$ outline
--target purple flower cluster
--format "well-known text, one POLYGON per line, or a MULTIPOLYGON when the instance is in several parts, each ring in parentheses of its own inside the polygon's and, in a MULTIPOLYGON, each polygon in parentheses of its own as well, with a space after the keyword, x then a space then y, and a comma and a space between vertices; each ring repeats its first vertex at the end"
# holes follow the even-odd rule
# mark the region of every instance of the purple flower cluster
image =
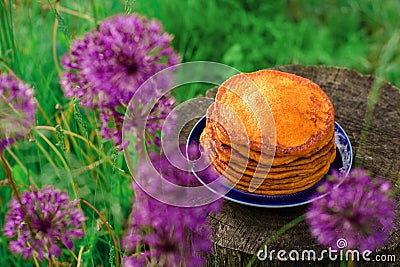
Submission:
POLYGON ((52 186, 48 186, 38 191, 30 192, 25 192, 21 197, 22 206, 16 198, 11 199, 3 228, 4 236, 17 238, 9 242, 9 248, 13 253, 22 254, 25 259, 32 257, 35 252, 41 261, 46 257, 50 258, 53 256, 58 257, 61 253, 61 247, 65 247, 72 250, 74 246, 72 239, 79 239, 83 237, 82 223, 86 220, 82 211, 77 206, 79 201, 69 201, 67 192, 56 190, 52 186))
POLYGON ((354 169, 339 186, 335 186, 340 178, 338 173, 334 174, 325 184, 320 187, 321 193, 329 192, 326 196, 319 199, 312 203, 306 215, 306 218, 311 230, 311 234, 317 239, 320 244, 333 247, 338 249, 336 242, 340 239, 344 238, 347 242, 346 249, 373 250, 384 245, 394 227, 395 214, 396 206, 393 198, 389 196, 391 187, 390 183, 381 178, 371 179, 363 169, 354 169))
MULTIPOLYGON (((208 222, 208 214, 211 212, 217 212, 221 209, 222 203, 222 199, 209 204, 197 207, 179 207, 170 205, 159 201, 146 194, 136 183, 133 183, 133 188, 135 192, 135 199, 132 209, 131 218, 128 224, 126 235, 122 242, 123 247, 128 255, 124 259, 124 266, 142 266, 146 265, 157 266, 201 266, 205 263, 204 254, 212 252, 211 241, 211 233, 208 222)), ((152 154, 152 161, 155 168, 163 178, 178 185, 195 186, 199 185, 196 178, 190 172, 175 168, 165 157, 152 154)), ((141 164, 138 169, 137 177, 146 177, 150 183, 158 178, 150 171, 151 167, 145 164, 141 164)), ((185 199, 185 195, 175 195, 183 200, 185 199)), ((151 186, 159 187, 161 184, 155 183, 151 186)), ((174 192, 165 192, 168 194, 174 194, 174 192)))
MULTIPOLYGON (((153 95, 149 95, 145 92, 144 95, 135 94, 130 104, 127 108, 124 120, 123 130, 125 141, 121 148, 125 148, 130 141, 134 144, 139 141, 145 141, 150 146, 154 144, 156 147, 161 148, 161 134, 172 134, 175 129, 175 117, 173 113, 173 109, 175 105, 175 99, 170 95, 162 97, 153 95), (166 117, 171 116, 169 119, 169 123, 166 123, 166 117), (134 141, 132 140, 130 134, 134 134, 134 141), (141 139, 142 133, 144 133, 144 140, 141 139)), ((148 90, 149 88, 146 86, 143 91, 149 91, 148 90)), ((156 94, 161 94, 161 92, 156 92, 156 94)))
POLYGON ((16 141, 16 137, 22 139, 29 131, 35 122, 36 104, 34 98, 34 91, 27 85, 13 75, 11 74, 1 74, 0 77, 0 153, 8 146, 12 145, 16 141))
MULTIPOLYGON (((164 32, 160 23, 156 20, 149 20, 134 14, 129 16, 118 15, 100 23, 97 29, 87 33, 82 38, 75 41, 72 45, 70 51, 62 59, 62 64, 66 70, 61 80, 61 84, 65 94, 69 98, 74 97, 82 100, 82 104, 88 107, 101 110, 102 130, 102 135, 107 138, 116 138, 115 144, 120 146, 122 139, 121 131, 124 117, 124 111, 137 89, 149 78, 161 70, 179 63, 180 59, 176 52, 170 46, 172 36, 164 32)), ((170 100, 163 100, 162 104, 166 105, 165 109, 169 108, 170 100)), ((148 123, 157 125, 160 123, 152 121, 148 123)), ((166 84, 157 84, 162 88, 166 84)), ((168 95, 164 98, 173 98, 168 95)))

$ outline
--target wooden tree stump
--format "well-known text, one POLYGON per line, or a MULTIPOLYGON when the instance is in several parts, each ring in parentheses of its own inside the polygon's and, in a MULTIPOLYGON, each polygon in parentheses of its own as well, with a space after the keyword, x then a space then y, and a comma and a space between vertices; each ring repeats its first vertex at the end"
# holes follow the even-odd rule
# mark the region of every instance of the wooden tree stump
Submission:
MULTIPOLYGON (((384 82, 380 90, 380 97, 375 107, 369 131, 362 154, 359 151, 361 135, 364 124, 367 107, 368 97, 375 79, 372 75, 361 75, 354 71, 342 68, 291 65, 275 68, 279 70, 295 74, 309 79, 320 85, 323 90, 328 94, 335 108, 335 119, 345 130, 349 137, 353 147, 354 161, 362 161, 362 166, 376 175, 380 175, 394 184, 400 177, 400 89, 384 82)), ((245 266, 264 243, 282 227, 306 211, 307 206, 279 209, 256 208, 225 201, 222 213, 209 216, 213 232, 214 253, 209 256, 207 266, 245 266)), ((309 233, 308 227, 305 222, 301 222, 277 238, 268 246, 268 250, 295 250, 299 251, 310 250, 320 251, 325 248, 318 245, 309 233)), ((376 253, 382 255, 395 254, 397 263, 368 262, 368 266, 398 266, 400 259, 400 222, 398 213, 396 224, 396 229, 392 235, 386 247, 376 253)), ((255 261, 254 266, 308 266, 339 265, 338 261, 332 261, 327 257, 322 261, 284 262, 276 260, 255 261)), ((214 97, 217 89, 213 89, 207 92, 208 97, 214 97)), ((396 196, 397 203, 400 203, 400 189, 398 184, 396 196)), ((192 126, 188 125, 182 132, 185 137, 192 126)), ((360 260, 355 266, 361 266, 367 263, 360 260)))

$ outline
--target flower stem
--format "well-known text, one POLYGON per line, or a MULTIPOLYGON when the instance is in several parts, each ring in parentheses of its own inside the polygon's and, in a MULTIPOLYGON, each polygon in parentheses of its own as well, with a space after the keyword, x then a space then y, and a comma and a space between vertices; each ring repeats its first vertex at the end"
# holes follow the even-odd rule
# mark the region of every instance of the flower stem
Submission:
POLYGON ((65 7, 59 6, 59 11, 69 14, 73 16, 74 16, 85 19, 91 22, 94 22, 94 19, 90 16, 89 15, 80 13, 71 9, 65 7))
POLYGON ((33 255, 33 259, 35 263, 35 265, 36 267, 40 267, 40 265, 34 253, 33 255))
POLYGON ((10 167, 7 162, 4 155, 4 151, 0 153, 1 163, 3 168, 6 176, 12 188, 12 190, 17 199, 17 200, 21 206, 22 210, 24 207, 16 185, 12 177, 12 173, 10 167))
MULTIPOLYGON (((10 73, 13 73, 12 69, 10 68, 4 60, 4 58, 3 60, 0 56, 0 63, 2 63, 2 64, 6 70, 10 73)), ((0 69, 0 74, 2 71, 0 67, 0 69)))
POLYGON ((54 65, 56 68, 58 74, 60 77, 62 73, 59 63, 58 65, 57 48, 56 44, 57 42, 57 37, 58 21, 58 17, 57 19, 60 4, 60 0, 56 0, 54 11, 55 15, 53 29, 53 53, 54 65))
POLYGON ((112 229, 106 220, 102 215, 92 204, 87 201, 83 199, 80 199, 81 203, 82 202, 92 209, 99 217, 107 228, 110 233, 112 240, 114 244, 116 257, 115 259, 116 261, 116 266, 118 266, 120 265, 119 260, 119 251, 118 253, 119 248, 118 244, 114 235, 114 233, 112 229))
MULTIPOLYGON (((0 160, 6 176, 12 188, 12 190, 14 194, 17 199, 18 203, 19 203, 24 214, 27 214, 27 212, 23 203, 22 202, 17 186, 12 176, 12 173, 9 165, 4 155, 4 152, 1 152, 0 155, 0 160)), ((25 221, 32 234, 33 232, 33 231, 29 220, 25 221)))
POLYGON ((60 78, 62 74, 62 71, 59 65, 58 61, 56 45, 57 39, 57 33, 59 21, 58 20, 58 14, 59 10, 60 0, 56 0, 54 10, 55 14, 55 18, 53 28, 53 38, 52 42, 53 46, 52 50, 55 67, 59 76, 60 78))
MULTIPOLYGON (((268 238, 260 249, 261 249, 265 246, 269 245, 272 241, 279 237, 279 236, 299 223, 304 220, 305 216, 306 215, 302 215, 294 219, 285 225, 281 228, 274 234, 269 238, 268 238)), ((257 258, 257 250, 256 252, 247 264, 246 267, 251 267, 254 263, 257 258)))
POLYGON ((83 247, 82 245, 79 251, 77 262, 77 267, 80 267, 81 263, 82 255, 84 249, 84 245, 83 247))

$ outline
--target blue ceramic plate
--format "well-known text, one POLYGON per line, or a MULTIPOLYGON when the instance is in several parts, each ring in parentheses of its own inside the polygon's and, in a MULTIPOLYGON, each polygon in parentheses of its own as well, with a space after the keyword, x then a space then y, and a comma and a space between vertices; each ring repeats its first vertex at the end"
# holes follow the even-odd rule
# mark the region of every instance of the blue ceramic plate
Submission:
MULTIPOLYGON (((353 157, 351 144, 348 137, 342 127, 335 121, 335 142, 337 147, 336 150, 336 157, 333 163, 331 164, 329 172, 315 185, 308 189, 296 193, 276 196, 268 196, 242 192, 234 188, 230 189, 223 197, 226 199, 242 204, 251 206, 271 208, 277 208, 292 207, 306 204, 311 202, 317 198, 314 193, 315 193, 316 189, 334 169, 338 170, 344 178, 349 172, 352 164, 353 157)), ((199 139, 206 123, 206 119, 204 115, 195 125, 189 135, 187 146, 192 145, 199 145, 199 139)), ((203 185, 207 186, 207 184, 199 173, 193 172, 196 177, 203 185)), ((213 189, 209 187, 209 189, 213 191, 213 189)))

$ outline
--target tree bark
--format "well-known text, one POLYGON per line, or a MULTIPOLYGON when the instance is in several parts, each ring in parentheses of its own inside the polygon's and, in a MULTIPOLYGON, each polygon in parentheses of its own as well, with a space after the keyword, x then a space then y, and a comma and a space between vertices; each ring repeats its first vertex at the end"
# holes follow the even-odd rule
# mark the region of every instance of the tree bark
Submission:
MULTIPOLYGON (((335 120, 344 128, 350 139, 353 149, 354 158, 353 162, 360 162, 361 166, 370 171, 375 175, 379 175, 395 184, 400 177, 400 90, 388 83, 384 83, 380 88, 380 94, 379 99, 372 114, 372 118, 367 137, 364 144, 360 146, 370 91, 373 85, 375 78, 369 75, 362 75, 349 69, 332 67, 291 65, 275 68, 279 70, 295 74, 313 80, 328 94, 335 108, 335 120), (362 152, 359 147, 363 147, 362 152)), ((279 209, 256 208, 225 201, 223 210, 220 214, 210 215, 210 221, 213 231, 213 237, 214 253, 209 256, 207 266, 246 266, 250 259, 268 239, 282 227, 306 211, 307 205, 299 207, 279 209)), ((321 251, 325 248, 317 244, 310 234, 306 222, 301 222, 274 240, 268 247, 268 251, 275 250, 276 252, 281 249, 287 251, 294 250, 298 251, 309 250, 321 251)), ((380 255, 396 255, 396 262, 369 262, 367 266, 396 266, 400 260, 400 222, 398 213, 396 224, 396 229, 392 234, 388 244, 381 250, 376 252, 380 255)), ((322 261, 285 262, 276 260, 255 261, 254 266, 338 266, 339 262, 326 258, 322 261)), ((400 201, 400 185, 397 185, 395 197, 399 207, 400 201)), ((207 92, 207 97, 214 97, 216 92, 215 88, 207 92)), ((187 131, 191 129, 192 125, 188 125, 183 131, 183 140, 187 135, 187 131)), ((361 261, 356 262, 356 266, 363 266, 368 262, 361 261)))

